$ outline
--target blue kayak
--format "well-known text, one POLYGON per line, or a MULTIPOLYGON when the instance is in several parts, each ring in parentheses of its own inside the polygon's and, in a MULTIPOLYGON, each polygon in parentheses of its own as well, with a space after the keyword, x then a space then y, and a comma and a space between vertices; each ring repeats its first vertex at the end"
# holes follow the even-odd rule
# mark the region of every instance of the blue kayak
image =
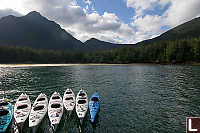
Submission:
POLYGON ((11 122, 13 113, 12 106, 12 104, 6 99, 2 100, 0 102, 0 133, 4 133, 8 127, 11 122))
POLYGON ((92 124, 95 120, 95 118, 99 111, 100 107, 100 100, 99 96, 97 92, 95 92, 90 99, 89 103, 89 107, 91 119, 92 124))

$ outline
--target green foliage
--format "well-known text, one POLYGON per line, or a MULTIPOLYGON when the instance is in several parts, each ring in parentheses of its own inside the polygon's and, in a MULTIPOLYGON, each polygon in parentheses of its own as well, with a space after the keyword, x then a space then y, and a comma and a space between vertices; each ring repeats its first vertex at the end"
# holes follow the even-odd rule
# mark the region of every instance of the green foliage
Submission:
POLYGON ((198 38, 189 38, 178 40, 161 42, 152 44, 132 46, 126 46, 113 49, 104 51, 95 52, 75 53, 70 51, 58 50, 41 50, 30 48, 31 47, 16 46, 0 45, 0 63, 175 63, 196 62, 200 62, 200 37, 198 38))

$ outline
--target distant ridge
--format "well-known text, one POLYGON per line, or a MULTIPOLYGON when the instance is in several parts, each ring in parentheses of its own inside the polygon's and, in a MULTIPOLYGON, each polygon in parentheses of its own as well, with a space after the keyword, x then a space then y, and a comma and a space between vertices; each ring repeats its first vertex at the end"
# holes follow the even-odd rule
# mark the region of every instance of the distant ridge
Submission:
POLYGON ((99 40, 95 38, 92 38, 90 39, 85 42, 84 41, 85 47, 86 49, 96 51, 106 50, 114 48, 118 48, 122 46, 121 45, 108 42, 102 41, 99 40))
POLYGON ((178 26, 164 33, 159 36, 152 39, 145 40, 137 43, 138 44, 148 44, 155 43, 161 41, 171 41, 179 39, 189 38, 193 38, 200 37, 200 17, 196 18, 195 18, 190 21, 189 21, 178 26))
POLYGON ((98 51, 107 50, 115 48, 130 46, 143 45, 150 44, 162 41, 172 41, 178 39, 191 38, 200 36, 200 18, 196 18, 190 21, 180 25, 166 32, 155 38, 142 41, 135 44, 116 44, 98 40, 99 39, 92 38, 83 43, 75 38, 70 34, 63 29, 58 24, 53 21, 51 21, 41 15, 39 12, 33 11, 24 16, 20 17, 16 17, 12 15, 7 16, 0 18, 0 45, 4 44, 12 46, 26 46, 39 49, 62 50, 75 51, 79 52, 88 51, 98 51))

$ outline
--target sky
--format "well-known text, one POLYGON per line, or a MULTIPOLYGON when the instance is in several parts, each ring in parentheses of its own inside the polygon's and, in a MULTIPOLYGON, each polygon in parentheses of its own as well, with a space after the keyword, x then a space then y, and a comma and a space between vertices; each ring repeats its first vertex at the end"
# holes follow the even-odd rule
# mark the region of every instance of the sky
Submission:
POLYGON ((132 44, 148 39, 153 38, 161 34, 174 27, 192 19, 200 16, 200 0, 0 0, 0 18, 4 16, 10 15, 21 16, 25 15, 32 11, 37 11, 50 20, 52 20, 61 25, 64 29, 75 37, 83 42, 91 38, 96 38, 101 40, 115 43, 126 44, 132 44))

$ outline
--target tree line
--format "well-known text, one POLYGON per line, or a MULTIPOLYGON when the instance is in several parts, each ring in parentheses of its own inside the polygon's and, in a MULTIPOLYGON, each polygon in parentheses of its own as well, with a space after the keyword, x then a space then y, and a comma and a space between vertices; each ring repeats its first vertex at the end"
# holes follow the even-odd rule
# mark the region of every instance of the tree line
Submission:
POLYGON ((142 45, 134 46, 126 46, 109 50, 103 51, 83 52, 75 53, 70 51, 62 50, 41 50, 30 48, 31 47, 16 46, 0 45, 0 63, 181 63, 196 62, 200 62, 200 37, 198 38, 189 38, 181 39, 173 41, 163 41, 151 44, 142 45))

